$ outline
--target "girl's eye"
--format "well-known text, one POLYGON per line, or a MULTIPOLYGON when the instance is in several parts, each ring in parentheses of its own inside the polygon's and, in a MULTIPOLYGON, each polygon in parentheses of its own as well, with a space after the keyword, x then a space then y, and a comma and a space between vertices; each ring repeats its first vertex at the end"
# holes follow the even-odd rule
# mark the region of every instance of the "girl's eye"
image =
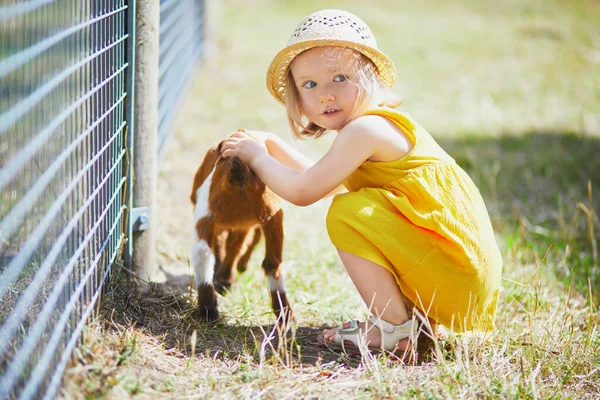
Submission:
POLYGON ((316 87, 318 85, 313 81, 307 81, 303 86, 303 87, 308 89, 316 87))
POLYGON ((344 75, 337 75, 336 77, 335 75, 334 82, 342 82, 347 80, 347 77, 344 75))

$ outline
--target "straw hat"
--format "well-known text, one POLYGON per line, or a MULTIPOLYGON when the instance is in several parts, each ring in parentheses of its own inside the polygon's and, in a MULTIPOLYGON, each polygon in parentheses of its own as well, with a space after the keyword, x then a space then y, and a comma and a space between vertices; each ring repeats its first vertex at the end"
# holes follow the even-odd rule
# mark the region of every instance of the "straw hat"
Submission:
POLYGON ((285 77, 290 64, 297 55, 308 49, 321 46, 344 46, 358 51, 370 59, 377 68, 384 87, 389 89, 394 85, 396 78, 396 70, 393 62, 385 54, 378 50, 376 40, 370 29, 359 17, 346 11, 331 9, 326 9, 314 13, 301 20, 288 42, 286 47, 279 51, 270 64, 267 74, 267 87, 270 92, 280 103, 285 104, 285 77))

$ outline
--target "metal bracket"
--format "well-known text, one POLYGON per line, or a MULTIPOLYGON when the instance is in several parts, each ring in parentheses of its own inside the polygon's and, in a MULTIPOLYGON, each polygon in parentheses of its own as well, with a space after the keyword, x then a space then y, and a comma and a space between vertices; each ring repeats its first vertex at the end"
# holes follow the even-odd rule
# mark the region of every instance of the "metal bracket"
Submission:
POLYGON ((139 232, 147 230, 149 227, 150 222, 149 220, 148 207, 144 206, 145 207, 135 207, 131 209, 130 216, 132 223, 132 232, 139 232))

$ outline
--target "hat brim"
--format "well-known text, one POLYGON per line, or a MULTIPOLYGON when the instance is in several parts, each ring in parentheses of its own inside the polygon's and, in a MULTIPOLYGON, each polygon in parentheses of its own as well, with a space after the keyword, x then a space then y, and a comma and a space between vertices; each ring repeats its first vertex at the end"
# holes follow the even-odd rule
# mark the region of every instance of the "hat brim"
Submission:
POLYGON ((386 88, 391 89, 395 83, 396 79, 396 69, 392 60, 380 51, 369 46, 349 41, 330 39, 318 39, 298 42, 287 46, 278 52, 272 61, 268 69, 266 83, 268 89, 275 99, 285 105, 285 78, 290 64, 297 55, 310 48, 326 46, 343 46, 358 51, 370 59, 376 67, 380 76, 382 85, 386 88))

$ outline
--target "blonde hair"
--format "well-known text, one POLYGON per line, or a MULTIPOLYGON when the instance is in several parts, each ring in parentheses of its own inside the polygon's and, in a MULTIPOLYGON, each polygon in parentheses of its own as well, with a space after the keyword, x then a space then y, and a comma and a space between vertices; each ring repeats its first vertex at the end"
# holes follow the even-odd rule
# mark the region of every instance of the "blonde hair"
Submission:
MULTIPOLYGON (((361 53, 355 50, 339 46, 341 50, 338 54, 338 60, 341 59, 342 51, 349 51, 354 54, 355 58, 354 64, 356 80, 347 80, 358 88, 358 95, 350 114, 349 122, 363 114, 372 105, 396 108, 403 102, 390 90, 385 88, 381 81, 380 76, 374 63, 367 57, 361 53)), ((301 100, 290 68, 289 67, 285 77, 285 102, 287 113, 288 121, 294 137, 303 139, 309 137, 319 138, 328 130, 320 126, 307 119, 303 112, 302 107, 301 100)))

